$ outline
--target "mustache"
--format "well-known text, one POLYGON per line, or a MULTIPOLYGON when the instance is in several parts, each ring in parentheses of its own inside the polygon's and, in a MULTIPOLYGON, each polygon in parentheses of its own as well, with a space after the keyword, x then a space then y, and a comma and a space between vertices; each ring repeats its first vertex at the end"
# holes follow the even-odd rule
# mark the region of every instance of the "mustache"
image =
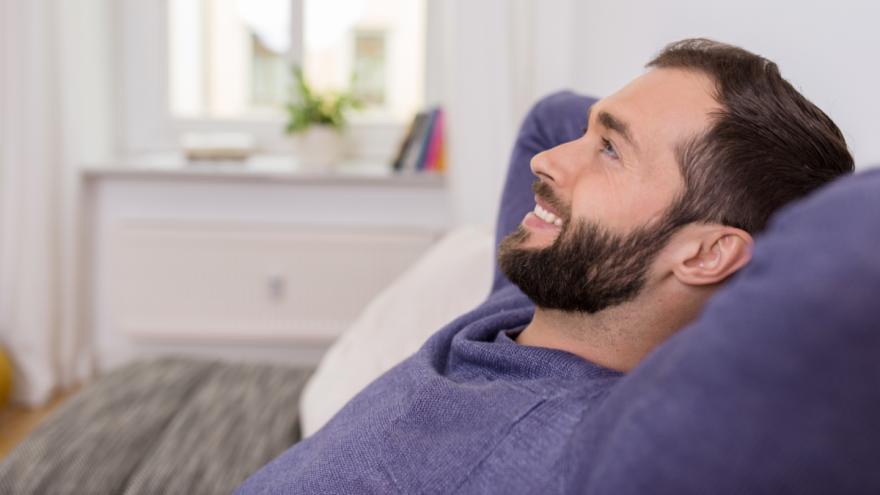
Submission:
POLYGON ((552 187, 548 184, 540 179, 536 179, 532 185, 532 190, 536 196, 537 196, 549 205, 555 210, 566 224, 570 221, 570 206, 562 201, 556 194, 552 187))

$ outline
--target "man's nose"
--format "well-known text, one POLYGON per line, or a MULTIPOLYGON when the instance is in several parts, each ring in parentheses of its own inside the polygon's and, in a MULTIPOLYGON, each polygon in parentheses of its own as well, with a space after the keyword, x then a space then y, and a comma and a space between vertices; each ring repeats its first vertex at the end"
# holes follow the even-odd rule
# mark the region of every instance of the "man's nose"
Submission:
POLYGON ((576 173, 576 169, 577 165, 575 157, 571 156, 571 143, 565 143, 537 154, 531 160, 530 165, 532 172, 538 177, 558 187, 563 187, 570 182, 576 173))

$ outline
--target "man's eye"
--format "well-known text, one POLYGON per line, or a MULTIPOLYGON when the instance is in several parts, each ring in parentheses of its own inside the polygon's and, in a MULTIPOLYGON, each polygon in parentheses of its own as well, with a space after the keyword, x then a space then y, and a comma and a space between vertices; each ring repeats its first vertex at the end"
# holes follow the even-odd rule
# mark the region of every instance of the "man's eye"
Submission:
POLYGON ((600 151, 604 154, 615 160, 619 159, 617 152, 613 145, 608 139, 602 138, 601 142, 602 144, 600 151))

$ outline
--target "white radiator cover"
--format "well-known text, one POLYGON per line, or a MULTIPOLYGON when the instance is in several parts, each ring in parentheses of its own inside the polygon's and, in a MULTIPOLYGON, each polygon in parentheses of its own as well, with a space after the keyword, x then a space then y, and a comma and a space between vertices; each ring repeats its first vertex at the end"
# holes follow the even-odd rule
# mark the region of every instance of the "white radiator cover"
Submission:
POLYGON ((111 297, 111 327, 138 339, 169 341, 236 341, 240 342, 294 340, 326 343, 337 337, 378 291, 389 284, 430 246, 435 238, 422 232, 398 230, 320 228, 312 226, 256 226, 243 224, 182 221, 144 222, 128 221, 112 227, 108 280, 111 297))

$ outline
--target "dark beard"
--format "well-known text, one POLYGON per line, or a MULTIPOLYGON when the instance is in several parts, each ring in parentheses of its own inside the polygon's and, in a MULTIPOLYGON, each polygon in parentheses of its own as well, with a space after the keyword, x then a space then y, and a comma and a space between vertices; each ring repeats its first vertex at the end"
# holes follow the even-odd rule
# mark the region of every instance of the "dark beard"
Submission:
MULTIPOLYGON (((531 234, 522 225, 501 242, 499 252, 499 266, 511 282, 518 286, 538 307, 573 312, 593 313, 634 299, 644 287, 647 273, 653 261, 680 224, 669 214, 654 225, 641 227, 624 236, 612 234, 594 222, 565 222, 563 229, 552 245, 545 248, 523 248, 523 244, 531 234)), ((538 185, 536 192, 546 192, 538 185)), ((559 201, 551 200, 551 204, 558 205, 559 201)))

